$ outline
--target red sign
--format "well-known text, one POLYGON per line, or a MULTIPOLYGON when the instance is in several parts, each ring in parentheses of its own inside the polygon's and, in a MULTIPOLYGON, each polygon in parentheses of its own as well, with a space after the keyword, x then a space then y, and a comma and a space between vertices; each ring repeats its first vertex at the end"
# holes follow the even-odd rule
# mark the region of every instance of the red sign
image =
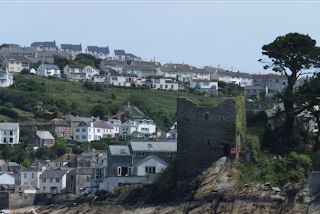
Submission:
POLYGON ((230 155, 236 155, 237 149, 235 148, 231 148, 230 155))

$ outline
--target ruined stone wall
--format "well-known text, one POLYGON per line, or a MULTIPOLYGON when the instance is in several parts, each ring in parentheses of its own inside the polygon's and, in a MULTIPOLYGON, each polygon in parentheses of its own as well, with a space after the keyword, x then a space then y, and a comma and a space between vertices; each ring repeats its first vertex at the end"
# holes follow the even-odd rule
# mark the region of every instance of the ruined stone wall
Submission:
POLYGON ((186 181, 200 174, 208 168, 215 161, 224 156, 230 156, 230 148, 236 148, 237 141, 236 120, 236 111, 235 100, 227 100, 218 106, 216 107, 201 107, 194 103, 183 98, 178 98, 177 106, 178 138, 178 158, 177 173, 178 184, 184 181, 186 181))
POLYGON ((3 194, 5 193, 1 194, 0 195, 0 208, 4 208, 15 209, 19 208, 24 207, 35 205, 38 203, 40 194, 24 193, 9 193, 3 194))

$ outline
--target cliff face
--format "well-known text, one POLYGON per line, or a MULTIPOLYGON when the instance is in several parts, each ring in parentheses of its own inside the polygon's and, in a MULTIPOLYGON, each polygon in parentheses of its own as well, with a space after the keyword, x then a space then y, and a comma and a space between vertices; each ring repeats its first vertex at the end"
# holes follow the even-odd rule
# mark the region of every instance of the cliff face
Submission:
POLYGON ((57 206, 43 207, 37 211, 37 213, 68 214, 77 213, 82 214, 113 213, 137 213, 147 213, 170 214, 186 213, 190 214, 203 213, 226 213, 230 214, 261 213, 320 213, 320 198, 317 194, 310 198, 303 193, 303 187, 300 183, 292 186, 288 183, 281 191, 278 187, 271 187, 269 183, 252 185, 247 185, 239 190, 236 180, 230 177, 230 173, 225 170, 226 162, 226 157, 220 159, 201 176, 196 180, 183 188, 167 188, 157 189, 149 184, 143 188, 134 190, 124 189, 116 189, 103 196, 97 197, 93 194, 79 199, 75 203, 70 203, 63 206, 57 206))

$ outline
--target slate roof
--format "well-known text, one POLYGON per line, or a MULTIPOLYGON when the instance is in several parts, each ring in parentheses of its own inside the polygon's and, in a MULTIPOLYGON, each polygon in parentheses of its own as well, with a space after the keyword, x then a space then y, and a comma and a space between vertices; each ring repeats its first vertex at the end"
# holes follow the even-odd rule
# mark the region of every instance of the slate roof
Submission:
POLYGON ((82 47, 80 43, 80 45, 64 44, 61 44, 61 49, 67 49, 74 50, 78 50, 82 51, 82 47))
POLYGON ((39 162, 41 161, 37 161, 33 163, 29 166, 29 167, 23 170, 24 171, 42 171, 42 169, 43 165, 39 162))
POLYGON ((130 155, 130 156, 132 155, 128 146, 118 145, 109 145, 108 150, 110 150, 111 155, 120 156, 118 155, 122 156, 126 156, 130 155))
POLYGON ((21 165, 15 162, 9 162, 5 164, 3 165, 5 166, 12 167, 19 166, 21 165))
POLYGON ((120 125, 122 126, 138 126, 136 125, 135 125, 134 121, 128 120, 129 121, 125 121, 125 122, 120 125))
POLYGON ((153 65, 127 65, 125 66, 127 70, 147 70, 156 71, 156 67, 153 65))
POLYGON ((259 74, 253 74, 251 75, 253 79, 286 79, 288 78, 284 75, 269 74, 265 74, 259 75, 261 74, 257 75, 259 74))
POLYGON ((259 90, 266 90, 266 87, 265 86, 257 85, 253 85, 251 86, 246 86, 245 85, 244 90, 253 90, 251 89, 256 90, 254 89, 259 90))
POLYGON ((172 63, 167 63, 162 66, 167 67, 168 67, 175 68, 173 67, 180 68, 191 68, 188 64, 184 64, 172 63))
POLYGON ((120 114, 122 112, 127 111, 129 112, 131 116, 136 117, 143 117, 146 115, 135 106, 132 106, 124 105, 117 111, 116 115, 120 114))
POLYGON ((68 56, 68 55, 67 51, 62 51, 58 50, 56 51, 37 51, 37 56, 39 57, 43 56, 43 58, 50 59, 47 57, 53 58, 53 55, 59 55, 65 58, 69 57, 68 56))
POLYGON ((86 121, 82 121, 75 127, 90 127, 90 121, 84 122, 86 121))
POLYGON ((82 69, 88 66, 86 65, 68 65, 70 64, 66 65, 70 68, 78 68, 82 69))
POLYGON ((131 65, 135 65, 146 66, 144 65, 149 66, 161 66, 161 63, 159 62, 155 62, 151 61, 153 62, 143 61, 132 61, 131 65))
POLYGON ((43 67, 45 69, 50 69, 59 70, 61 69, 57 66, 55 65, 43 64, 38 67, 43 67))
POLYGON ((37 130, 36 132, 37 136, 41 139, 50 139, 55 140, 55 139, 51 134, 49 131, 41 131, 37 130))
POLYGON ((19 129, 19 123, 0 123, 0 129, 3 130, 15 130, 19 129))
POLYGON ((3 47, 1 50, 1 52, 6 53, 32 53, 32 54, 36 52, 37 50, 36 48, 26 47, 25 48, 19 47, 10 48, 6 47, 3 47))
POLYGON ((40 126, 41 124, 35 121, 19 121, 19 126, 40 126))
POLYGON ((214 80, 198 79, 192 79, 193 82, 218 82, 214 80))
POLYGON ((170 142, 152 141, 131 141, 127 144, 131 146, 132 151, 144 151, 149 152, 147 151, 154 152, 177 152, 177 142, 170 142))
POLYGON ((68 158, 70 157, 70 160, 74 160, 75 158, 75 154, 65 154, 57 158, 54 162, 68 162, 68 158))
POLYGON ((109 54, 109 47, 108 46, 106 47, 90 46, 87 46, 88 51, 94 51, 101 52, 107 54, 109 54))
POLYGON ((25 57, 21 56, 6 56, 6 58, 10 61, 17 61, 22 62, 20 61, 25 62, 29 62, 29 59, 25 57))
POLYGON ((72 173, 83 175, 91 175, 92 173, 92 168, 86 167, 78 167, 69 172, 70 173, 71 173, 74 174, 72 173))
POLYGON ((117 55, 125 55, 125 51, 123 50, 114 50, 114 54, 117 55))
POLYGON ((49 64, 54 64, 54 59, 52 58, 43 58, 35 57, 31 57, 29 58, 28 58, 31 63, 35 63, 39 62, 39 61, 43 63, 46 62, 51 63, 49 64))
POLYGON ((102 122, 94 122, 93 125, 93 127, 97 128, 112 129, 113 129, 109 124, 102 122))
POLYGON ((134 58, 139 58, 133 54, 129 53, 125 53, 125 57, 134 58))
POLYGON ((227 71, 219 71, 217 72, 220 77, 221 75, 224 76, 237 77, 248 78, 252 78, 252 75, 248 73, 235 72, 227 71))
POLYGON ((67 170, 45 170, 40 176, 40 178, 61 178, 69 171, 67 170))
POLYGON ((41 125, 44 126, 53 126, 51 125, 58 126, 69 126, 71 125, 64 120, 62 119, 53 119, 41 125))
POLYGON ((167 167, 170 165, 163 160, 154 155, 149 155, 151 156, 148 156, 143 159, 139 161, 132 165, 134 166, 138 166, 152 159, 153 159, 162 164, 166 166, 167 167))
POLYGON ((126 61, 125 60, 121 61, 112 59, 105 59, 101 60, 103 61, 105 65, 127 65, 126 61))
POLYGON ((56 47, 56 43, 55 40, 52 42, 33 42, 31 45, 31 47, 35 47, 40 45, 44 45, 44 47, 56 47))
POLYGON ((74 116, 70 114, 69 113, 66 117, 67 122, 68 121, 73 121, 71 122, 76 121, 80 122, 83 121, 93 121, 93 119, 100 120, 99 117, 84 117, 74 116))
POLYGON ((208 73, 208 74, 211 72, 207 71, 209 70, 196 68, 192 67, 194 68, 190 69, 190 72, 197 73, 208 73))

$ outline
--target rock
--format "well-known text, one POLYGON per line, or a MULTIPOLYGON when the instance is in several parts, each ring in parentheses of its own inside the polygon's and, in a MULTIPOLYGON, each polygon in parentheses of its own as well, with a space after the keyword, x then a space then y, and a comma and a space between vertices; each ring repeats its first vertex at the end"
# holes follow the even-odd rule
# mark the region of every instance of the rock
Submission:
POLYGON ((272 190, 278 192, 280 192, 281 191, 279 187, 272 187, 272 190))
POLYGON ((270 196, 271 199, 277 201, 284 201, 285 199, 285 197, 278 195, 274 195, 270 196))
POLYGON ((245 188, 249 186, 249 184, 245 184, 244 187, 245 188))
POLYGON ((290 187, 291 183, 289 182, 285 184, 283 188, 284 189, 290 187))
POLYGON ((271 185, 271 182, 267 182, 263 185, 267 186, 271 185))

